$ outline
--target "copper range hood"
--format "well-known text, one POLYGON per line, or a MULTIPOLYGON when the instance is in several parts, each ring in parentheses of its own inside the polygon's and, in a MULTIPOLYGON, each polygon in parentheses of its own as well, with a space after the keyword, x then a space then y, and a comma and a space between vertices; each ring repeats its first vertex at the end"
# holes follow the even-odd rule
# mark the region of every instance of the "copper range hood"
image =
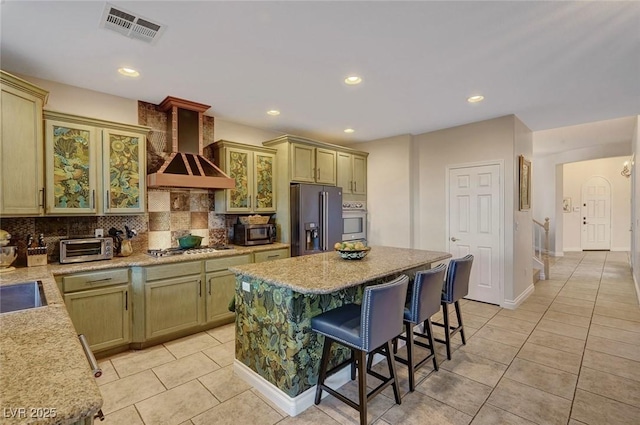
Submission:
POLYGON ((169 114, 169 127, 172 147, 170 156, 156 172, 147 175, 147 187, 175 187, 217 189, 230 189, 235 188, 235 180, 229 177, 213 163, 203 156, 203 114, 211 106, 169 96, 158 107, 169 114))

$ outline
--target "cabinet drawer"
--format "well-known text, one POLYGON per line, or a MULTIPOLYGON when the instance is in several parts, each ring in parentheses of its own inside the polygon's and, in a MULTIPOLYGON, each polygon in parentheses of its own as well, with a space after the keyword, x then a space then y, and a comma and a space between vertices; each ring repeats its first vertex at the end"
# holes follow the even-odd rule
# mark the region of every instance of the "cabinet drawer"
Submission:
POLYGON ((145 269, 146 277, 146 281, 151 281, 161 279, 165 279, 190 275, 201 274, 201 262, 197 262, 178 263, 146 267, 145 269))
POLYGON ((251 263, 251 254, 247 254, 230 257, 221 258, 215 259, 211 259, 206 261, 206 271, 208 272, 220 270, 225 270, 230 267, 237 265, 247 264, 251 263))
POLYGON ((117 269, 115 270, 110 270, 64 276, 61 278, 62 282, 63 292, 66 293, 89 289, 112 285, 125 283, 129 282, 129 269, 117 269))
POLYGON ((289 250, 286 248, 282 249, 268 251, 256 252, 254 254, 254 262, 257 263, 267 261, 275 260, 289 257, 289 250))

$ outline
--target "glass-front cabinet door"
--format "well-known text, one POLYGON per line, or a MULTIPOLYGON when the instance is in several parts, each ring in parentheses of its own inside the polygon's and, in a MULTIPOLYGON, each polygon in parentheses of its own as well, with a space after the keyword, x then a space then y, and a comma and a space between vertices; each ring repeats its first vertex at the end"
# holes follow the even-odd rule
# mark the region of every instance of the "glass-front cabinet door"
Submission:
POLYGON ((275 211, 275 201, 276 195, 274 177, 275 155, 268 153, 256 152, 254 155, 254 182, 255 202, 254 211, 259 212, 271 212, 275 211))
POLYGON ((102 135, 103 139, 103 180, 105 185, 104 189, 104 212, 109 213, 140 213, 145 211, 145 181, 146 171, 143 146, 146 140, 141 134, 105 129, 102 135))
POLYGON ((96 192, 97 188, 97 149, 100 145, 96 142, 100 130, 93 127, 75 123, 51 120, 46 120, 46 185, 47 213, 61 213, 65 214, 74 213, 91 214, 97 212, 96 192))
POLYGON ((226 190, 227 200, 227 211, 232 212, 249 212, 252 210, 251 205, 251 193, 250 176, 252 157, 251 152, 227 147, 226 152, 227 169, 225 170, 229 176, 235 180, 235 188, 226 190))

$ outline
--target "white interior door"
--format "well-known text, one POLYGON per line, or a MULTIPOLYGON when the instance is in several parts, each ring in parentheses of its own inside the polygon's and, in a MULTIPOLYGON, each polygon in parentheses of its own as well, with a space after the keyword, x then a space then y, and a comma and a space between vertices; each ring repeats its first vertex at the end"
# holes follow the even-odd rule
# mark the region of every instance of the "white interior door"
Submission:
POLYGON ((581 248, 584 250, 609 250, 611 242, 611 191, 610 184, 604 177, 592 177, 582 185, 582 219, 581 248))
POLYGON ((449 251, 455 259, 471 253, 474 257, 469 288, 469 292, 467 298, 500 305, 502 299, 500 271, 500 246, 501 242, 500 229, 500 199, 502 192, 500 188, 500 166, 496 164, 449 169, 449 251))

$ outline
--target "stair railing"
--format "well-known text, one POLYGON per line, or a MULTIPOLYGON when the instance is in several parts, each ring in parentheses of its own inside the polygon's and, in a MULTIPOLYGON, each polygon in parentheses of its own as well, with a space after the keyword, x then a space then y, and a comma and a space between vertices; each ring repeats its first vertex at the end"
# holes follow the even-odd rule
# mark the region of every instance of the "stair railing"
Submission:
POLYGON ((545 280, 549 279, 549 228, 550 226, 548 217, 546 216, 544 224, 534 219, 533 233, 534 256, 539 262, 543 264, 543 270, 541 270, 540 279, 545 280))

